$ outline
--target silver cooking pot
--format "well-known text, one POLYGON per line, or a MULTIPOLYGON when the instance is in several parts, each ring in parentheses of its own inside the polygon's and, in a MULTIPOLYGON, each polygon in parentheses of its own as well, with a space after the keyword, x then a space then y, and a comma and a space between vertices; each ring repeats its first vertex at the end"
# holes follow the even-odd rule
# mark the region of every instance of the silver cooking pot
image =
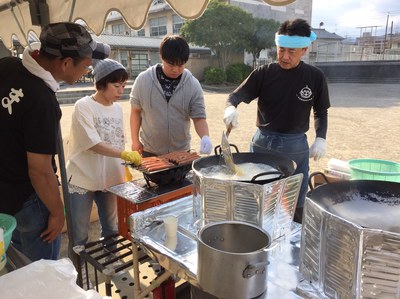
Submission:
MULTIPOLYGON (((267 153, 259 153, 246 152, 242 153, 233 153, 232 156, 235 164, 249 163, 266 164, 278 171, 265 172, 257 174, 250 180, 231 180, 236 181, 250 183, 263 185, 293 175, 296 168, 295 162, 286 158, 267 153)), ((202 169, 212 166, 221 165, 225 164, 221 155, 216 155, 199 158, 192 163, 192 169, 195 177, 206 177, 202 171, 202 169)))
POLYGON ((271 247, 271 239, 268 233, 261 228, 251 224, 237 221, 223 221, 208 224, 201 229, 198 234, 198 263, 197 278, 201 289, 211 294, 220 298, 231 299, 246 299, 256 297, 264 293, 267 287, 267 276, 268 252, 274 247, 271 247))

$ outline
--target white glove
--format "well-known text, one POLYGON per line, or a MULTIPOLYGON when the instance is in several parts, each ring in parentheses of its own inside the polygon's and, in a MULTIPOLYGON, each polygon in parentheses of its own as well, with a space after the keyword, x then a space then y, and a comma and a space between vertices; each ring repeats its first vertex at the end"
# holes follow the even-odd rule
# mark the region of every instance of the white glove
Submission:
POLYGON ((317 137, 314 142, 312 146, 310 147, 309 156, 310 158, 313 157, 315 161, 316 161, 323 157, 326 153, 326 149, 327 145, 326 144, 326 140, 320 137, 317 137))
POLYGON ((238 124, 238 113, 235 107, 233 106, 229 106, 225 109, 224 113, 224 117, 223 121, 225 122, 227 129, 231 123, 232 125, 233 126, 231 127, 236 128, 238 124))
POLYGON ((201 138, 200 150, 200 154, 210 154, 212 150, 212 144, 210 139, 209 136, 205 135, 201 138))

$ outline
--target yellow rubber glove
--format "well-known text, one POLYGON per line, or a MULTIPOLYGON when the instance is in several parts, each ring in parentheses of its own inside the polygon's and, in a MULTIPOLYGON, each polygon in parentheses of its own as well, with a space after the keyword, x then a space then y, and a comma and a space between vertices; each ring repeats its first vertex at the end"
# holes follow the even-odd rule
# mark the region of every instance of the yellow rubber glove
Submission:
POLYGON ((121 159, 125 160, 127 162, 135 165, 136 166, 140 165, 142 161, 142 158, 138 151, 123 151, 121 154, 121 159))

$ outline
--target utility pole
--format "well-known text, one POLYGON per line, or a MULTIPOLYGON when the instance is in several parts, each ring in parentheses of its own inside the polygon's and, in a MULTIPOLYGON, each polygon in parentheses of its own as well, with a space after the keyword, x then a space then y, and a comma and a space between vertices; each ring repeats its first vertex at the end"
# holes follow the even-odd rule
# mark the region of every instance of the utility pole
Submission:
POLYGON ((392 47, 392 43, 393 31, 393 20, 391 23, 390 37, 389 42, 389 49, 393 48, 392 47))
POLYGON ((387 18, 385 31, 385 35, 384 39, 383 48, 382 60, 384 60, 386 46, 387 34, 388 27, 389 15, 390 14, 388 11, 387 18))

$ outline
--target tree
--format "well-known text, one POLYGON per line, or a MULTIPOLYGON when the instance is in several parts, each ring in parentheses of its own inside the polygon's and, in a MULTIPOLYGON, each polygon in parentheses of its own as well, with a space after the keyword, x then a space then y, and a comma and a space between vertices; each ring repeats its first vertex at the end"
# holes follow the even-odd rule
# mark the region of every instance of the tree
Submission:
POLYGON ((280 23, 272 19, 267 19, 253 18, 253 31, 247 38, 247 43, 244 49, 248 52, 252 54, 253 58, 253 69, 256 65, 256 59, 260 57, 260 52, 264 49, 273 47, 275 44, 274 40, 275 38, 275 34, 280 24, 280 23))
POLYGON ((204 46, 214 50, 218 57, 219 66, 225 70, 227 65, 231 63, 231 55, 233 51, 243 50, 247 43, 247 36, 252 33, 252 16, 241 8, 217 1, 218 0, 212 0, 204 13, 200 18, 188 21, 182 26, 181 31, 182 36, 190 43, 200 46, 204 46))

